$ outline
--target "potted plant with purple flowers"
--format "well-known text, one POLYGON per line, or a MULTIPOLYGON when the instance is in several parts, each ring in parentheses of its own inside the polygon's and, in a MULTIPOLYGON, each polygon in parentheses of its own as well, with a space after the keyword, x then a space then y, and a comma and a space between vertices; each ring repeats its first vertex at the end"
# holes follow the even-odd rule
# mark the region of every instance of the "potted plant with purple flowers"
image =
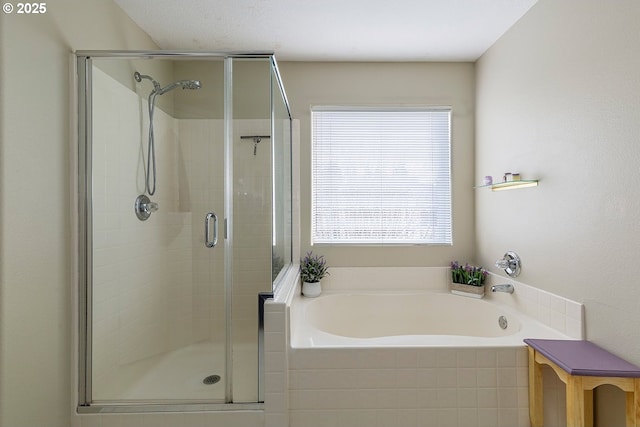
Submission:
POLYGON ((326 265, 326 261, 322 255, 314 255, 311 251, 306 253, 305 257, 301 259, 300 272, 301 279, 303 283, 302 290, 303 295, 310 297, 316 297, 320 295, 321 291, 321 279, 330 273, 328 273, 328 266, 326 265))
POLYGON ((479 267, 466 264, 463 266, 458 263, 458 261, 453 261, 450 266, 451 268, 451 276, 450 291, 455 294, 477 298, 483 298, 485 286, 484 285, 488 272, 483 267, 479 267))

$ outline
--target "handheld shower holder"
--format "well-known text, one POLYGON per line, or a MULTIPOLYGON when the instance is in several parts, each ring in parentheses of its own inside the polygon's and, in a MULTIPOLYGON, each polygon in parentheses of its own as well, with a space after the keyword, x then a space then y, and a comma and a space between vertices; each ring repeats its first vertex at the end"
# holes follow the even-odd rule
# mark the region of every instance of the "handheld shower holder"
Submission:
MULTIPOLYGON (((183 89, 201 89, 201 84, 199 80, 180 80, 162 88, 160 84, 150 76, 141 74, 137 71, 134 71, 134 78, 136 82, 142 82, 143 79, 150 80, 154 87, 147 98, 149 119, 149 127, 147 153, 147 166, 145 172, 145 191, 151 196, 155 194, 156 188, 156 166, 153 117, 155 105, 156 97, 164 94, 179 87, 183 89)), ((143 221, 147 219, 153 210, 146 212, 138 208, 139 202, 136 198, 136 213, 139 219, 143 221)))
POLYGON ((495 266, 502 269, 511 277, 516 277, 520 274, 521 270, 521 262, 520 258, 516 253, 512 251, 507 251, 504 255, 502 259, 496 261, 495 266))

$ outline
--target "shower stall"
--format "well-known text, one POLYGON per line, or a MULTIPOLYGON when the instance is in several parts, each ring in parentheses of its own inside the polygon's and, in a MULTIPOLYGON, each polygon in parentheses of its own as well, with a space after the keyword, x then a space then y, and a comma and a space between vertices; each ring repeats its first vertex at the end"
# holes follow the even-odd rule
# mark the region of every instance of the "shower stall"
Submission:
POLYGON ((264 377, 262 373, 260 306, 273 291, 279 279, 292 264, 291 151, 291 116, 274 55, 267 53, 136 52, 86 51, 76 53, 78 88, 78 407, 80 412, 195 409, 261 408, 264 377))

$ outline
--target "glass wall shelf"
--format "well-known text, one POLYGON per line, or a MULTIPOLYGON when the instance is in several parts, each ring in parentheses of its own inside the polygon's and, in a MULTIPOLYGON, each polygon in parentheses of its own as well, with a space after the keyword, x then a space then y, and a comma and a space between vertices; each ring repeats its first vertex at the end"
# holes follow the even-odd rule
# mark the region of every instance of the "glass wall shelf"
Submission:
POLYGON ((491 188, 492 191, 496 191, 509 190, 521 188, 532 187, 538 186, 538 180, 519 180, 513 181, 502 182, 485 185, 478 185, 473 188, 491 188))

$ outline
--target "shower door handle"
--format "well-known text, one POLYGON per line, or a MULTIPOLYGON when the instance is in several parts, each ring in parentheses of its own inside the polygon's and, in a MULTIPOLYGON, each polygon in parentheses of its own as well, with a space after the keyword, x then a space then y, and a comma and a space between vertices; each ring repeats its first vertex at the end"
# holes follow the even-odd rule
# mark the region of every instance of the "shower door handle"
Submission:
POLYGON ((208 212, 206 216, 205 223, 205 246, 208 248, 212 248, 216 246, 218 239, 218 219, 216 214, 212 212, 208 212), (211 240, 210 238, 211 234, 210 229, 211 221, 213 218, 213 236, 211 240))

